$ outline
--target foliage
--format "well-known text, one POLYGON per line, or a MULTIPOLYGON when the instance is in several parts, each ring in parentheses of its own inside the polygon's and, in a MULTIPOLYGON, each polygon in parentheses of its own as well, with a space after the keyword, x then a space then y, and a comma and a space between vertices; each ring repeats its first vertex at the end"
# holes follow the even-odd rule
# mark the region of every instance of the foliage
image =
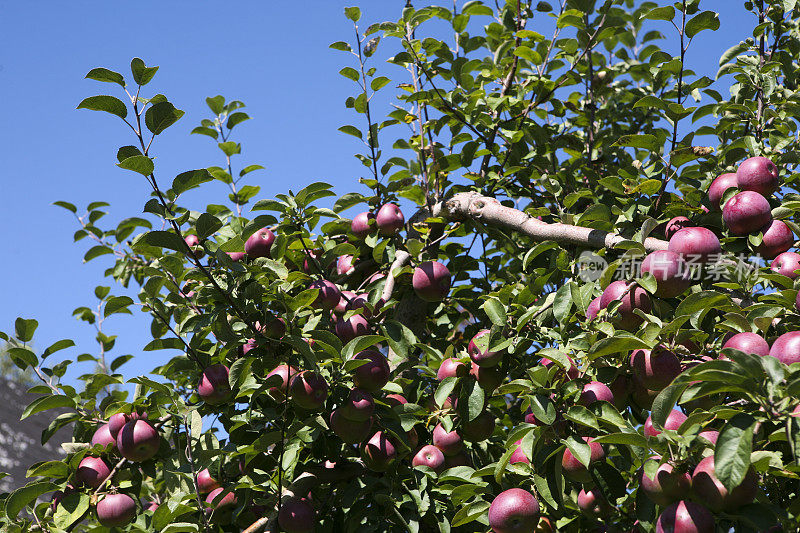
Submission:
MULTIPOLYGON (((103 531, 92 510, 96 497, 112 489, 160 504, 155 511, 141 509, 128 531, 235 531, 257 522, 272 532, 279 494, 309 473, 319 482, 309 488, 319 531, 487 531, 489 503, 506 488, 521 487, 535 494, 545 516, 562 531, 585 531, 601 519, 579 511, 577 500, 582 485, 563 473, 561 459, 567 449, 589 469, 592 486, 610 503, 601 520, 609 529, 653 531, 661 510, 638 489, 642 470, 650 476, 661 461, 689 470, 710 453, 724 487, 739 487, 751 467, 759 478, 756 502, 715 514, 720 530, 759 531, 781 523, 788 531, 800 527, 800 418, 791 416, 800 392, 800 365, 732 350, 718 358, 727 334, 746 331, 772 338, 800 327, 794 280, 765 268, 742 272, 734 261, 697 280, 679 297, 657 299, 634 333, 615 327, 615 304, 590 321, 586 310, 631 257, 645 253, 647 237, 659 236, 667 220, 680 215, 720 232, 726 257, 753 253, 763 235, 730 236, 705 196, 711 180, 751 155, 768 155, 778 166, 783 187, 771 213, 800 234, 792 218, 800 207, 797 138, 800 7, 788 0, 745 2, 758 21, 752 34, 723 54, 718 73, 696 73, 685 66, 693 52, 700 52, 705 31, 720 31, 719 18, 696 0, 662 4, 624 0, 505 1, 493 6, 475 0, 456 7, 407 7, 399 20, 362 27, 359 8, 344 10, 357 29, 354 43, 334 42, 352 61, 339 72, 357 87, 345 103, 363 123, 339 128, 363 142, 366 191, 336 195, 328 183, 314 183, 271 199, 258 199, 259 187, 241 183, 259 164, 233 171, 243 149, 231 134, 247 118, 243 103, 218 96, 206 99, 212 115, 191 131, 212 138, 222 153, 221 166, 183 171, 170 182, 158 175, 153 149, 155 138, 185 115, 164 95, 140 96, 158 70, 134 58, 130 77, 99 67, 86 76, 128 96, 92 95, 77 107, 111 113, 130 127, 136 142, 118 149, 118 167, 140 174, 154 189, 141 217, 130 217, 111 229, 99 227, 105 203, 89 203, 74 240, 93 239, 85 260, 114 257, 106 275, 138 292, 138 300, 98 287, 99 308, 75 310, 88 322, 139 307, 152 316, 148 350, 180 350, 152 372, 161 379, 134 377, 132 397, 121 388, 123 357, 82 378, 84 391, 59 382, 69 363, 47 367, 46 356, 71 344, 62 340, 39 354, 29 348, 37 323, 19 318, 12 336, 22 344, 9 353, 20 369, 38 368, 46 383, 33 389, 49 395, 33 403, 26 414, 63 406, 75 411, 56 418, 44 436, 69 423, 74 435, 67 460, 31 465, 31 483, 5 497, 0 522, 7 531, 103 531), (381 429, 400 454, 385 473, 364 468, 363 445, 347 445, 329 428, 332 409, 345 403, 361 364, 355 355, 372 347, 389 357, 391 380, 376 396, 373 432, 381 429), (579 277, 580 253, 596 244, 537 239, 518 224, 494 224, 481 217, 454 218, 446 203, 460 192, 481 193, 532 218, 622 235, 622 244, 596 252, 609 263, 597 280, 579 277), (116 413, 145 413, 164 439, 155 457, 136 465, 112 455, 113 478, 96 489, 67 490, 83 456, 110 452, 89 444, 99 423, 116 413), (461 432, 486 411, 497 421, 491 437, 467 443, 465 454, 449 458, 444 472, 409 464, 418 444, 429 444, 435 425, 461 432), (342 211, 361 204, 372 210, 401 199, 420 208, 401 235, 355 237, 342 211), (660 392, 636 389, 628 362, 631 350, 666 345, 681 356, 682 373, 660 392), (467 343, 482 328, 491 329, 482 346, 502 354, 499 387, 480 385, 472 374, 437 380, 437 368, 448 357, 470 366, 467 343), (281 364, 318 373, 330 387, 324 408, 306 410, 279 392, 267 374, 281 364), (410 288, 413 268, 431 259, 444 262, 454 283, 443 302, 424 302, 410 288), (368 296, 366 305, 335 318, 317 304, 320 278, 368 296), (206 511, 196 473, 205 468, 237 497, 232 519, 206 511), (214 364, 227 364, 235 401, 212 404, 196 394, 202 370, 214 364), (228 201, 195 211, 182 204, 184 192, 215 180, 230 186, 228 201), (249 237, 266 226, 276 234, 268 257, 239 259, 249 237), (649 415, 659 429, 676 406, 690 416, 681 426, 647 438, 642 427, 649 415), (615 403, 580 401, 583 385, 592 380, 612 385, 615 403), (369 334, 343 340, 334 322, 368 316, 369 334), (391 79, 369 61, 378 47, 395 46, 386 74, 402 69, 405 79, 391 79), (390 113, 377 119, 373 96, 396 86, 399 90, 390 113), (606 458, 591 463, 587 435, 603 445, 606 458), (68 493, 57 507, 36 499, 57 489, 68 493), (332 265, 348 254, 355 257, 355 269, 338 273, 332 265), (278 318, 286 325, 283 336, 263 329, 278 318), (549 37, 535 31, 540 20, 555 21, 549 37), (444 24, 448 39, 421 36, 444 24), (518 444, 531 463, 511 462, 518 444), (698 434, 719 430, 716 446, 698 434), (579 369, 577 378, 566 372, 572 359, 579 369), (402 394, 409 403, 392 402, 388 394, 402 394), (729 98, 715 87, 732 82, 729 98), (677 42, 676 57, 664 50, 677 42)), ((653 295, 654 277, 627 274, 653 295)), ((113 348, 114 338, 97 331, 102 354, 113 348)), ((56 202, 77 216, 75 204, 56 202)))

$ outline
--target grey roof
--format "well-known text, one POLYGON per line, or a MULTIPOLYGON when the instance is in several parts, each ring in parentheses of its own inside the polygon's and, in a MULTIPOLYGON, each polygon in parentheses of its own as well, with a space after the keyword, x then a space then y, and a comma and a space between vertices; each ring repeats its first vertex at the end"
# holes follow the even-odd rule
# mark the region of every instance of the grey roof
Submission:
POLYGON ((20 417, 26 406, 39 396, 26 392, 27 386, 0 377, 0 472, 10 474, 0 480, 0 493, 12 491, 28 482, 25 476, 28 467, 37 462, 60 459, 66 454, 59 444, 71 441, 71 425, 61 429, 43 446, 41 442, 42 432, 57 415, 68 411, 64 409, 54 409, 41 412, 20 421, 20 417))

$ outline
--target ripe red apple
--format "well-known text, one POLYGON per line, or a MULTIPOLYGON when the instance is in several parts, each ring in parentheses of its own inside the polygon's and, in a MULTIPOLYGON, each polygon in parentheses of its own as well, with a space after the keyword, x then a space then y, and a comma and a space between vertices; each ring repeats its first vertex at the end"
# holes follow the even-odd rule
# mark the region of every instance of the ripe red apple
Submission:
POLYGON ((741 484, 729 492, 716 476, 714 456, 710 455, 700 461, 692 474, 692 489, 698 500, 703 502, 711 510, 716 512, 723 511, 735 511, 743 506, 753 502, 758 490, 758 478, 751 466, 741 484))
POLYGON ((462 420, 461 427, 464 439, 473 442, 477 442, 484 441, 490 438, 494 431, 496 423, 494 415, 488 411, 484 411, 471 421, 462 420))
POLYGON ((344 401, 341 407, 342 415, 351 420, 358 421, 364 421, 370 419, 374 411, 375 407, 373 396, 369 392, 357 388, 350 391, 348 398, 344 401))
POLYGON ((691 280, 689 274, 689 267, 679 254, 666 250, 661 250, 650 253, 646 256, 641 265, 641 273, 650 273, 655 277, 657 285, 655 295, 662 298, 672 298, 684 292, 691 284, 691 280))
POLYGON ((341 409, 335 409, 330 416, 330 427, 339 438, 344 442, 348 444, 356 444, 362 442, 369 437, 370 432, 372 425, 372 418, 361 421, 357 421, 346 418, 343 414, 341 409))
POLYGON ((153 500, 151 500, 146 503, 148 504, 145 510, 148 511, 155 512, 159 507, 160 506, 158 502, 153 500))
POLYGON ((251 235, 247 240, 245 244, 245 253, 249 258, 270 257, 270 250, 275 238, 275 236, 273 232, 267 228, 262 228, 251 235))
POLYGON ((521 445, 522 443, 522 439, 518 439, 514 444, 515 448, 511 455, 509 459, 509 464, 523 463, 530 464, 530 460, 525 453, 521 445))
POLYGON ((492 500, 488 513, 489 524, 494 533, 531 533, 536 527, 540 518, 540 509, 538 501, 530 492, 519 488, 513 488, 502 492, 492 500))
POLYGON ((697 227, 682 228, 669 239, 668 250, 676 253, 682 256, 686 261, 707 262, 711 256, 721 254, 721 245, 718 238, 712 231, 705 228, 697 227))
POLYGON ((348 309, 349 300, 350 302, 357 296, 355 292, 347 290, 340 291, 340 299, 333 311, 339 315, 345 314, 348 309))
POLYGON ((96 489, 102 485, 105 480, 110 474, 111 470, 107 463, 102 458, 87 456, 80 461, 75 476, 75 480, 79 483, 92 488, 96 489))
POLYGON ((654 350, 640 349, 635 350, 631 353, 630 360, 630 364, 634 372, 641 382, 647 389, 655 391, 660 391, 670 384, 681 372, 681 368, 680 361, 676 354, 663 346, 657 346, 654 350))
POLYGON ((242 356, 247 355, 251 351, 258 347, 258 343, 253 337, 247 340, 245 344, 240 347, 240 352, 242 356))
POLYGON ((795 303, 795 307, 798 312, 800 312, 800 292, 798 292, 795 303))
MULTIPOLYGON (((574 362, 571 357, 568 356, 568 360, 570 365, 566 372, 566 376, 570 379, 577 379, 580 373, 574 362)), ((539 364, 547 368, 553 365, 558 366, 556 363, 547 358, 542 358, 539 364)), ((563 376, 564 374, 563 368, 559 370, 556 374, 558 376, 563 376)))
MULTIPOLYGON (((669 463, 664 463, 658 466, 652 478, 648 476, 642 467, 640 479, 640 488, 645 495, 652 501, 658 505, 665 507, 678 500, 685 497, 689 492, 691 485, 691 478, 687 472, 675 469, 673 465, 669 463)), ((650 460, 658 461, 658 457, 650 460)))
POLYGON ((642 383, 640 378, 634 373, 631 380, 631 398, 638 407, 648 410, 651 408, 653 402, 659 391, 653 391, 645 387, 642 383))
POLYGON ((395 235, 403 228, 405 220, 402 212, 398 206, 392 203, 385 203, 378 211, 376 217, 376 224, 381 235, 388 236, 395 235))
POLYGON ((690 227, 693 225, 688 217, 682 216, 678 216, 669 220, 665 228, 665 236, 668 241, 678 230, 686 227, 690 227))
POLYGON ((412 460, 412 466, 426 466, 439 473, 443 469, 445 462, 445 457, 441 450, 434 445, 425 445, 415 455, 412 460))
POLYGON ((396 459, 397 454, 395 446, 383 431, 377 431, 362 447, 362 458, 366 466, 371 470, 379 472, 386 471, 396 459))
POLYGON ((602 293, 600 303, 600 309, 606 309, 614 301, 621 300, 621 305, 617 308, 618 316, 613 319, 616 327, 625 330, 632 330, 642 323, 644 319, 633 313, 634 309, 638 309, 646 313, 650 313, 652 306, 651 301, 649 296, 645 290, 637 285, 621 280, 610 283, 602 293))
POLYGON ((592 517, 599 518, 605 516, 611 511, 611 507, 599 491, 596 489, 587 490, 582 488, 577 497, 577 504, 580 510, 585 514, 592 517))
POLYGON ((596 381, 592 381, 584 385, 584 386, 578 400, 578 403, 587 407, 596 402, 600 401, 604 401, 614 404, 614 398, 610 388, 603 383, 596 381))
POLYGON ((207 494, 221 486, 219 482, 212 477, 208 469, 206 468, 197 473, 197 484, 200 494, 207 494))
POLYGON ((800 361, 800 331, 792 331, 783 334, 774 341, 768 355, 775 357, 783 363, 788 365, 800 361))
POLYGON ((600 308, 600 301, 601 297, 598 296, 591 301, 587 308, 586 315, 588 321, 594 320, 597 316, 599 312, 600 308))
MULTIPOLYGON (((683 423, 687 418, 687 416, 678 410, 672 410, 668 416, 663 429, 672 430, 678 430, 683 423)), ((644 425, 644 434, 649 437, 655 437, 662 432, 653 426, 651 416, 648 417, 644 425)))
POLYGON ((208 367, 202 373, 197 389, 198 394, 204 402, 210 405, 216 405, 226 402, 230 397, 232 392, 229 383, 229 368, 222 364, 216 364, 208 367))
POLYGON ((745 353, 766 356, 770 354, 770 347, 766 340, 758 334, 750 332, 742 332, 731 336, 724 344, 722 349, 730 348, 738 350, 745 353))
POLYGON ((339 318, 336 320, 335 327, 336 335, 339 337, 343 344, 345 344, 357 337, 368 334, 370 329, 368 319, 362 314, 356 314, 348 318, 339 318))
POLYGON ((437 372, 437 379, 441 381, 448 377, 465 377, 468 373, 467 366, 453 358, 448 358, 443 360, 437 372))
POLYGON ((403 396, 399 394, 394 393, 386 395, 384 399, 385 402, 392 407, 407 404, 408 400, 403 396))
POLYGON ((711 204, 712 208, 719 208, 721 199, 723 198, 725 191, 729 188, 737 188, 738 186, 735 173, 724 173, 716 178, 709 187, 708 192, 709 203, 711 204))
POLYGON ((468 353, 473 362, 479 366, 484 367, 493 367, 500 363, 502 359, 502 352, 493 352, 488 349, 488 345, 490 330, 484 329, 476 334, 470 341, 468 348, 468 353), (481 338, 486 337, 485 340, 481 338))
POLYGON ((770 195, 779 189, 780 185, 778 177, 778 168, 772 161, 765 157, 752 157, 747 159, 739 165, 736 174, 737 185, 741 190, 754 191, 765 196, 770 195))
POLYGON ((756 192, 745 190, 737 194, 726 203, 723 208, 723 221, 732 235, 744 235, 758 232, 772 220, 771 209, 768 201, 760 194, 756 192))
POLYGON ((310 284, 309 288, 319 290, 318 296, 314 301, 312 305, 318 309, 331 310, 335 308, 341 299, 341 294, 339 288, 334 284, 327 280, 315 280, 310 284))
POLYGON ((282 531, 289 533, 312 533, 316 524, 316 518, 315 511, 311 502, 304 498, 292 498, 282 503, 278 517, 278 523, 282 531))
POLYGON ((343 276, 351 274, 354 270, 353 261, 354 263, 354 255, 344 255, 339 257, 338 258, 336 264, 336 271, 339 276, 343 276))
POLYGON ((475 378, 481 388, 488 393, 493 392, 502 382, 505 376, 502 372, 499 367, 488 368, 479 366, 473 362, 471 362, 470 374, 475 378))
POLYGON ((697 437, 706 441, 713 446, 715 446, 719 436, 719 432, 715 430, 706 430, 699 433, 697 437))
POLYGON ((320 257, 321 253, 319 250, 309 250, 306 254, 303 260, 302 269, 306 274, 311 274, 317 272, 317 268, 313 265, 314 261, 318 261, 320 257))
POLYGON ((370 212, 362 212, 354 217, 351 224, 351 230, 354 235, 359 238, 362 239, 369 235, 371 232, 375 222, 375 215, 370 212))
POLYGON ((353 371, 353 381, 357 387, 372 392, 380 391, 388 382, 390 378, 390 368, 385 356, 376 350, 365 350, 355 355, 353 359, 370 361, 360 366, 353 371))
POLYGON ((772 262, 770 268, 774 272, 786 276, 792 279, 797 279, 800 275, 800 254, 793 252, 783 252, 776 257, 772 262))
MULTIPOLYGON (((576 482, 587 483, 591 482, 591 475, 589 471, 572 453, 569 448, 565 448, 562 460, 562 469, 565 475, 576 482)), ((583 439, 590 447, 590 464, 605 459, 605 452, 601 444, 594 442, 590 437, 583 437, 583 439)))
POLYGON ((190 247, 198 246, 200 243, 200 241, 197 235, 192 234, 188 235, 184 238, 185 243, 190 247))
POLYGON ((756 252, 766 259, 770 260, 778 256, 779 254, 788 250, 794 245, 795 237, 792 231, 786 223, 780 220, 773 220, 763 233, 763 239, 761 244, 756 247, 756 252))
POLYGON ((124 413, 116 413, 109 418, 108 423, 108 428, 109 432, 113 439, 116 439, 120 430, 130 419, 128 415, 124 413))
POLYGON ((440 449, 445 455, 450 456, 459 453, 463 448, 463 442, 462 438, 455 429, 449 432, 445 430, 441 424, 437 424, 432 433, 434 446, 440 449))
POLYGON ((716 531, 715 524, 715 520, 711 512, 703 506, 693 502, 685 500, 681 500, 664 509, 658 518, 656 526, 656 533, 713 533, 716 531))
POLYGON ((277 367, 268 373, 266 377, 267 382, 276 384, 274 385, 268 391, 271 396, 277 400, 282 400, 285 393, 287 392, 290 378, 297 373, 297 369, 293 368, 288 365, 282 364, 277 367))
POLYGON ((212 522, 220 524, 221 523, 230 523, 232 512, 237 504, 237 499, 234 492, 229 492, 226 494, 214 505, 215 499, 224 492, 225 488, 221 487, 210 492, 206 498, 206 503, 210 508, 213 504, 213 515, 212 522))
POLYGON ((96 510, 99 523, 106 527, 121 527, 127 525, 135 518, 137 509, 135 500, 126 494, 116 493, 118 494, 107 494, 100 499, 96 505, 96 510))
POLYGON ((226 252, 230 259, 235 262, 239 262, 247 256, 244 252, 226 252))
POLYGON ((116 448, 116 439, 112 435, 109 428, 109 424, 103 424, 96 430, 92 437, 91 442, 92 446, 96 445, 100 445, 104 447, 111 446, 112 448, 116 448))
POLYGON ((428 261, 419 264, 415 269, 412 278, 412 285, 417 296, 423 300, 430 302, 437 302, 443 300, 447 295, 450 289, 451 283, 451 275, 449 270, 444 264, 437 261, 428 261))
POLYGON ((138 420, 132 420, 124 425, 118 435, 116 442, 121 455, 126 459, 133 462, 143 462, 153 457, 158 451, 160 444, 160 437, 158 432, 150 423, 145 420, 140 419, 138 420))
POLYGON ((328 395, 328 385, 326 380, 320 375, 313 371, 307 370, 296 374, 291 378, 289 388, 289 393, 293 402, 300 407, 310 410, 316 410, 323 406, 328 395))

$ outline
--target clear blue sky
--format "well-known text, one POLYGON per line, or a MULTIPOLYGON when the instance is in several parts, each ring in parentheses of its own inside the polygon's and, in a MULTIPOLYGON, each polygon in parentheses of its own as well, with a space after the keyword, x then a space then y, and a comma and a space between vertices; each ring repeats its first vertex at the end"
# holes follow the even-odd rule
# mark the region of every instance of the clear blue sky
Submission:
MULTIPOLYGON (((146 0, 132 4, 102 1, 26 2, 0 0, 0 100, 4 105, 4 125, 0 130, 1 188, 4 214, 0 234, 3 245, 0 263, 0 330, 11 332, 17 315, 40 320, 35 343, 40 350, 61 338, 74 338, 79 346, 62 354, 73 359, 81 352, 96 352, 93 329, 70 316, 75 307, 95 304, 94 286, 111 284, 113 294, 123 291, 102 275, 111 255, 81 264, 89 241, 71 242, 77 224, 66 211, 50 204, 61 199, 83 206, 96 199, 109 202, 106 225, 140 213, 149 193, 144 179, 114 166, 117 147, 134 142, 126 125, 109 114, 74 109, 86 95, 116 94, 119 86, 82 79, 92 67, 103 66, 121 72, 130 80, 129 61, 137 56, 161 68, 148 89, 166 94, 187 115, 155 141, 156 170, 162 184, 183 171, 222 163, 210 137, 187 134, 208 113, 204 98, 218 94, 244 101, 253 120, 238 126, 236 140, 244 142, 242 164, 260 163, 268 169, 251 174, 249 183, 261 186, 260 199, 316 181, 332 182, 339 193, 360 189, 355 179, 366 174, 363 166, 352 156, 360 147, 356 138, 335 131, 343 124, 362 126, 363 117, 344 107, 344 99, 355 91, 352 83, 336 73, 342 66, 352 65, 349 55, 327 48, 333 41, 353 39, 352 23, 343 17, 343 7, 356 2, 320 0, 299 3, 254 1, 224 2, 157 2, 146 0)), ((719 11, 722 25, 718 32, 703 32, 688 53, 687 66, 713 78, 721 52, 750 35, 755 18, 744 11, 740 0, 703 0, 700 8, 719 11)), ((110 318, 104 332, 120 336, 112 356, 130 353, 138 357, 123 368, 127 377, 147 372, 166 357, 165 352, 140 352, 149 339, 149 318, 140 313, 110 318)), ((362 28, 371 22, 397 19, 406 0, 371 0, 362 3, 362 28)), ((397 50, 395 42, 383 42, 373 64, 391 78, 406 82, 400 69, 382 61, 397 50)), ((228 194, 220 183, 188 198, 195 210, 228 194)), ((539 17, 528 28, 539 30, 539 17)), ((378 118, 390 109, 375 109, 378 118)), ((675 52, 675 39, 670 40, 669 51, 675 52)), ((660 29, 671 36, 669 26, 660 29)))

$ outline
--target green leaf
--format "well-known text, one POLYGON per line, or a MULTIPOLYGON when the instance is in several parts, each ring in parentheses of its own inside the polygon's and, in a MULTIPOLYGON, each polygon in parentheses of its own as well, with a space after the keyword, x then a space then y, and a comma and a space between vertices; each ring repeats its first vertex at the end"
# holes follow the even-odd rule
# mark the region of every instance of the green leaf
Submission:
POLYGON ((138 85, 143 86, 149 83, 153 78, 159 67, 146 67, 144 61, 139 58, 134 58, 131 62, 131 69, 134 80, 138 85))
POLYGON ((122 101, 115 97, 107 95, 99 95, 86 98, 77 106, 77 109, 85 109, 108 112, 124 119, 127 115, 127 107, 122 101))
POLYGON ((231 129, 242 122, 250 119, 249 115, 243 112, 237 112, 230 115, 225 126, 229 129, 231 129))
POLYGON ((69 473, 69 468, 67 464, 62 461, 48 461, 33 467, 29 468, 26 474, 26 477, 48 477, 55 478, 66 477, 69 473))
POLYGON ((214 97, 207 97, 206 102, 209 108, 214 114, 218 115, 222 113, 224 108, 225 103, 225 99, 222 95, 218 95, 214 97))
POLYGON ((32 503, 38 498, 44 494, 51 492, 59 488, 59 486, 48 481, 41 481, 31 483, 14 491, 8 498, 5 503, 5 509, 6 513, 11 520, 14 520, 23 508, 32 503))
POLYGON ((484 410, 485 402, 485 396, 483 390, 475 380, 471 380, 468 382, 472 389, 468 394, 467 409, 467 417, 469 421, 475 420, 484 410))
POLYGON ((51 354, 56 352, 70 347, 75 346, 75 341, 68 339, 63 339, 58 341, 57 341, 44 350, 41 356, 43 360, 44 359, 51 354))
POLYGON ((116 83, 123 87, 125 86, 124 77, 118 73, 105 68, 93 68, 85 77, 85 79, 90 79, 98 81, 116 83))
POLYGON ((404 359, 407 358, 413 345, 417 342, 417 338, 409 328, 400 322, 392 320, 387 320, 383 325, 381 329, 384 334, 391 349, 400 357, 404 359))
POLYGON ((482 307, 493 324, 500 326, 505 326, 507 318, 505 306, 495 297, 489 297, 481 307, 482 307))
POLYGON ((147 127, 154 135, 158 135, 181 118, 185 114, 184 111, 177 109, 171 102, 160 102, 148 108, 145 114, 145 123, 147 127))
POLYGON ((553 304, 553 313, 558 322, 563 325, 566 324, 573 306, 572 295, 572 283, 568 282, 561 286, 556 292, 553 304))
POLYGON ((251 366, 253 359, 251 358, 239 358, 231 365, 229 375, 229 384, 232 390, 234 390, 242 385, 250 373, 251 366))
POLYGON ((77 213, 77 209, 76 206, 68 202, 62 201, 55 201, 57 202, 53 202, 53 205, 59 206, 68 210, 72 212, 73 213, 77 213))
POLYGON ((20 420, 23 420, 36 413, 51 409, 68 407, 69 408, 75 408, 75 401, 70 397, 60 394, 56 394, 39 398, 38 398, 25 408, 21 416, 20 420))
POLYGON ((148 176, 154 172, 154 163, 149 157, 142 155, 137 155, 132 157, 129 157, 117 164, 118 167, 136 172, 146 176, 148 176))
POLYGON ((661 7, 654 8, 649 11, 642 17, 643 19, 660 20, 670 21, 674 19, 675 15, 675 9, 671 6, 667 6, 661 7))
POLYGON ((711 11, 703 11, 688 21, 687 22, 685 28, 686 35, 690 38, 692 38, 700 32, 707 29, 715 31, 720 27, 719 15, 715 12, 711 11))
POLYGON ((223 152, 226 156, 230 157, 236 154, 241 153, 241 144, 231 141, 226 141, 217 145, 223 152))
POLYGON ((213 176, 209 173, 207 169, 198 169, 184 172, 175 177, 172 184, 172 188, 176 195, 180 195, 188 190, 195 188, 202 184, 213 180, 213 176))
POLYGON ((370 86, 374 92, 379 90, 391 81, 388 77, 380 76, 375 78, 371 81, 370 86))
POLYGON ((362 140, 362 133, 359 129, 354 126, 350 125, 345 125, 338 128, 338 131, 357 137, 362 140))
POLYGON ((242 169, 239 173, 240 177, 245 175, 256 170, 264 169, 265 167, 262 166, 257 164, 252 164, 254 165, 249 165, 242 169))
POLYGON ((29 319, 17 318, 15 322, 15 335, 18 340, 26 343, 32 340, 34 334, 38 326, 38 321, 34 319, 29 319))
POLYGON ((638 135, 622 135, 614 144, 614 146, 622 146, 640 148, 648 150, 652 152, 656 152, 660 149, 661 144, 655 136, 651 134, 640 134, 638 135))
POLYGON ((104 309, 104 318, 116 313, 121 313, 132 314, 128 307, 134 304, 134 300, 127 296, 119 296, 110 298, 107 302, 104 309))
POLYGON ((201 134, 206 135, 215 139, 217 139, 219 135, 217 131, 211 128, 200 126, 196 126, 189 134, 201 134))
POLYGON ((666 420, 672 410, 680 397, 688 386, 688 383, 672 383, 660 392, 656 397, 653 402, 651 414, 651 419, 654 426, 658 429, 663 429, 666 420))
POLYGON ((344 10, 345 16, 350 20, 354 22, 358 22, 361 17, 361 10, 357 7, 345 7, 344 10))
POLYGON ((756 425, 756 419, 746 413, 738 413, 727 421, 720 432, 715 448, 714 459, 716 476, 729 491, 741 484, 750 467, 750 462, 754 429, 756 425))
POLYGON ((90 508, 90 495, 83 492, 74 492, 63 497, 56 508, 53 518, 57 526, 63 530, 67 530, 81 519, 90 508))
POLYGON ((591 448, 587 443, 572 436, 569 436, 564 442, 570 451, 581 464, 588 468, 590 463, 591 455, 591 448))
POLYGON ((446 400, 452 393, 457 382, 458 378, 454 376, 450 376, 441 381, 434 395, 434 399, 437 406, 441 408, 446 400))
POLYGON ((339 72, 341 75, 354 81, 358 81, 360 77, 359 73, 354 68, 350 67, 343 67, 339 72))
POLYGON ((351 51, 351 48, 349 44, 343 41, 338 41, 329 45, 329 49, 330 48, 342 51, 351 51))
POLYGON ((356 354, 381 342, 387 340, 381 335, 363 335, 352 340, 345 345, 342 351, 342 357, 344 360, 348 360, 356 354))
POLYGON ((182 237, 172 232, 158 230, 145 233, 139 236, 139 238, 134 241, 133 245, 134 247, 139 243, 157 247, 170 249, 176 251, 186 251, 186 245, 182 237))
POLYGON ((618 353, 627 353, 633 350, 642 348, 646 349, 652 347, 637 337, 629 336, 625 336, 618 334, 617 336, 605 338, 598 341, 590 348, 589 355, 592 360, 602 356, 618 353))
POLYGON ((217 231, 224 225, 217 217, 203 212, 198 218, 195 225, 198 237, 201 239, 205 239, 217 231))

